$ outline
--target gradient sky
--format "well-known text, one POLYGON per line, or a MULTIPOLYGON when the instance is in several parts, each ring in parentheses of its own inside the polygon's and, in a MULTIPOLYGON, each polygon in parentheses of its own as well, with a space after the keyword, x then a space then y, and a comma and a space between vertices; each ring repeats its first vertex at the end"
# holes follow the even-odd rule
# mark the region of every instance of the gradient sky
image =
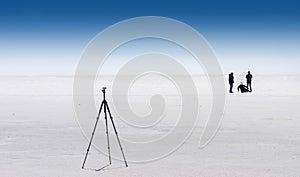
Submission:
POLYGON ((238 0, 220 1, 211 0, 205 1, 198 0, 192 1, 188 0, 180 1, 169 0, 165 1, 157 0, 148 1, 138 0, 118 1, 114 0, 72 1, 57 0, 47 1, 29 0, 25 1, 17 0, 0 2, 0 75, 73 75, 81 54, 88 42, 99 32, 109 26, 124 19, 141 16, 161 16, 173 18, 188 24, 200 32, 208 41, 214 49, 224 73, 232 72, 241 73, 250 70, 258 74, 300 74, 300 2, 293 0, 272 1, 260 0, 242 1, 238 0))

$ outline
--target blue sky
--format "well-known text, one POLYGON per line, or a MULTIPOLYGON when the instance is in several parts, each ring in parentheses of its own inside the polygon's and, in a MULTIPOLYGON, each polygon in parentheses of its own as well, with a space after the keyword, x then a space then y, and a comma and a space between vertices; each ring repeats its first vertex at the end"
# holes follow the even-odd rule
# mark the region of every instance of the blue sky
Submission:
POLYGON ((188 24, 200 32, 208 41, 214 49, 224 73, 231 71, 238 73, 243 73, 249 69, 258 74, 300 74, 299 68, 300 64, 300 2, 295 0, 275 1, 258 0, 246 1, 231 0, 227 1, 217 1, 213 0, 207 1, 192 1, 188 0, 182 1, 174 1, 170 0, 164 1, 155 0, 149 1, 138 0, 120 1, 112 0, 98 1, 71 1, 57 0, 47 1, 29 0, 25 1, 17 0, 0 2, 0 75, 74 75, 76 65, 84 48, 95 35, 108 26, 125 19, 140 16, 162 16, 174 18, 188 24))

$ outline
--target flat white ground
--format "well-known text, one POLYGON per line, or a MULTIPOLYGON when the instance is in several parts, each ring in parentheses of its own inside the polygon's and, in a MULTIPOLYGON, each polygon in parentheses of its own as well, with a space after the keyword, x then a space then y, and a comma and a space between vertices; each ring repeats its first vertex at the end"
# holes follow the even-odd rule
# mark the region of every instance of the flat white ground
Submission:
MULTIPOLYGON (((283 177, 300 175, 300 116, 299 112, 300 98, 300 76, 256 76, 253 86, 254 92, 250 94, 244 94, 234 93, 226 97, 226 108, 222 124, 216 136, 210 144, 201 150, 197 147, 202 130, 201 125, 195 129, 192 135, 184 145, 176 152, 162 159, 147 163, 130 163, 128 168, 124 167, 122 161, 113 160, 113 165, 105 170, 97 172, 90 170, 82 170, 81 166, 88 142, 83 135, 76 121, 73 104, 72 89, 73 78, 64 77, 0 77, 0 176, 6 177, 35 177, 39 176, 48 177, 60 176, 64 177, 89 176, 120 176, 137 177, 144 176, 148 177, 157 176, 219 176, 250 176, 283 177)), ((92 148, 86 166, 93 168, 101 167, 107 163, 107 157, 92 148)), ((130 134, 131 130, 118 129, 120 134, 130 134)), ((124 148, 129 157, 136 150, 124 148)))

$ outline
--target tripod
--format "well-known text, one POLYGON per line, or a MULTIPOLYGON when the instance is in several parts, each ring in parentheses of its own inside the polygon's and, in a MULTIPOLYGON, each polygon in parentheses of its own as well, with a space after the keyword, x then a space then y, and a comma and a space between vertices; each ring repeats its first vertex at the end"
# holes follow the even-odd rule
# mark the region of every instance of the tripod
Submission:
POLYGON ((102 88, 103 96, 103 100, 100 107, 98 115, 96 119, 96 122, 94 126, 93 130, 88 146, 87 150, 82 167, 83 170, 84 168, 85 163, 87 159, 87 158, 92 142, 96 129, 99 119, 102 109, 104 110, 104 114, 106 130, 107 144, 108 151, 109 157, 109 164, 103 167, 96 171, 99 171, 108 166, 111 165, 111 156, 109 138, 108 131, 108 127, 107 112, 108 112, 113 128, 118 141, 119 146, 124 160, 125 166, 128 167, 127 161, 126 161, 122 146, 121 145, 120 140, 118 136, 118 133, 115 126, 108 104, 105 98, 105 91, 106 87, 104 87, 102 88))

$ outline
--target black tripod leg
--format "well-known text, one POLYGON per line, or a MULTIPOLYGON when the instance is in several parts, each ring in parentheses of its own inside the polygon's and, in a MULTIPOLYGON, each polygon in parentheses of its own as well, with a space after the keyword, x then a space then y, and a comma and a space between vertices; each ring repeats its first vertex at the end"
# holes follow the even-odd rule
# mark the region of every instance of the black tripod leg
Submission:
POLYGON ((95 124, 93 130, 90 140, 88 146, 86 154, 84 160, 82 167, 83 170, 85 163, 87 159, 87 158, 91 145, 93 139, 96 129, 99 119, 100 114, 104 104, 104 102, 102 102, 99 110, 98 116, 97 116, 95 124))
POLYGON ((110 146, 109 139, 108 128, 107 113, 107 109, 108 107, 106 102, 104 103, 104 107, 105 121, 106 129, 107 141, 109 158, 109 164, 111 164, 111 157, 110 146))
POLYGON ((116 135, 119 145, 120 149, 121 150, 125 165, 126 165, 127 168, 128 166, 123 150, 123 149, 121 145, 117 130, 116 129, 115 125, 113 121, 113 117, 112 116, 109 108, 107 102, 106 105, 111 121, 111 122, 113 126, 114 131, 116 135))

